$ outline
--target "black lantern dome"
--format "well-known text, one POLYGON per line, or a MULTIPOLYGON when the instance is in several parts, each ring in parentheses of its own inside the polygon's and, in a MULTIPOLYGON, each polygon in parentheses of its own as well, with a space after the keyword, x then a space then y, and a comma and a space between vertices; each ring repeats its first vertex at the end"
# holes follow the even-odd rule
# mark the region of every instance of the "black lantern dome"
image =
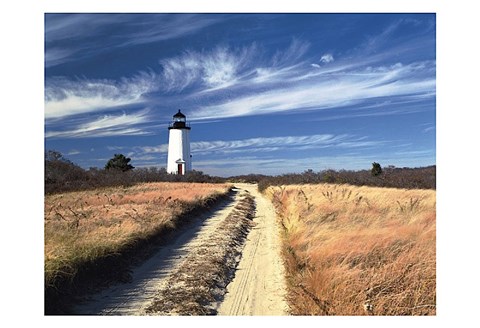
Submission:
POLYGON ((175 122, 178 119, 179 120, 183 119, 184 122, 186 120, 186 116, 182 113, 181 112, 180 108, 178 111, 178 113, 176 113, 173 117, 175 122))
POLYGON ((182 112, 181 114, 181 110, 177 110, 179 111, 174 115, 173 116, 173 122, 170 124, 169 129, 190 129, 190 128, 186 123, 186 117, 182 112))

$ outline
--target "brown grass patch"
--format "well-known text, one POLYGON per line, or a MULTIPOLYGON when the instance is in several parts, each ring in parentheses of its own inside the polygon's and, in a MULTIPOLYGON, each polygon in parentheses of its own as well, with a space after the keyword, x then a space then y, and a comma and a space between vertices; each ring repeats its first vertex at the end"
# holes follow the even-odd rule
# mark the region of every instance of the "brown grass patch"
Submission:
POLYGON ((315 185, 300 185, 284 187, 269 187, 266 192, 272 198, 285 229, 284 252, 289 278, 289 303, 294 314, 315 315, 436 315, 436 193, 432 190, 410 190, 325 184, 315 185))

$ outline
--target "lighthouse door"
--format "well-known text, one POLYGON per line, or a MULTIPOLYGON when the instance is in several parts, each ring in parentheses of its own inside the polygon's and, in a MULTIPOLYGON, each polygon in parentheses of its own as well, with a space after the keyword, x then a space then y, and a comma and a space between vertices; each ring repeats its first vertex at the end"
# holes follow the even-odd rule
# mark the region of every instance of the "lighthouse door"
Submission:
POLYGON ((183 175, 183 165, 182 164, 178 164, 178 173, 179 175, 183 175))

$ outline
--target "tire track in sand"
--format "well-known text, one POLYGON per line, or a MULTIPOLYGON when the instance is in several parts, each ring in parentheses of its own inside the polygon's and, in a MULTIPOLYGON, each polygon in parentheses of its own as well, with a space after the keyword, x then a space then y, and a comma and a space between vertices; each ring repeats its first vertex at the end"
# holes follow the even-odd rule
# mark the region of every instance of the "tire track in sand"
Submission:
POLYGON ((236 184, 238 188, 248 190, 256 201, 256 216, 253 221, 257 224, 250 232, 233 280, 227 287, 227 293, 218 308, 218 315, 288 315, 288 306, 285 299, 286 291, 285 273, 280 253, 281 249, 280 228, 277 222, 275 211, 271 202, 258 192, 257 185, 243 184, 236 184))
MULTIPOLYGON (((245 312, 245 308, 248 303, 249 296, 248 289, 249 291, 248 284, 251 280, 252 269, 254 266, 255 256, 260 240, 261 235, 257 233, 254 237, 249 240, 252 246, 247 249, 243 251, 242 256, 245 260, 245 272, 241 274, 238 274, 238 281, 237 285, 232 284, 230 293, 235 296, 232 303, 231 308, 228 312, 229 315, 240 315, 245 312)), ((237 267, 237 272, 239 270, 237 267)))

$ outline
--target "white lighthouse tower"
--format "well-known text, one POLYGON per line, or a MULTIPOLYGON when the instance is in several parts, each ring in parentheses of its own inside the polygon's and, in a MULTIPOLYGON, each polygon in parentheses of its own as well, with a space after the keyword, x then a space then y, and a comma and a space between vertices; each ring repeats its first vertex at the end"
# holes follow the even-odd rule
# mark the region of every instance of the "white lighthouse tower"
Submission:
POLYGON ((168 148, 167 171, 169 173, 183 175, 187 172, 192 170, 189 133, 191 128, 186 124, 186 117, 180 110, 173 116, 173 120, 169 127, 169 144, 168 148))

